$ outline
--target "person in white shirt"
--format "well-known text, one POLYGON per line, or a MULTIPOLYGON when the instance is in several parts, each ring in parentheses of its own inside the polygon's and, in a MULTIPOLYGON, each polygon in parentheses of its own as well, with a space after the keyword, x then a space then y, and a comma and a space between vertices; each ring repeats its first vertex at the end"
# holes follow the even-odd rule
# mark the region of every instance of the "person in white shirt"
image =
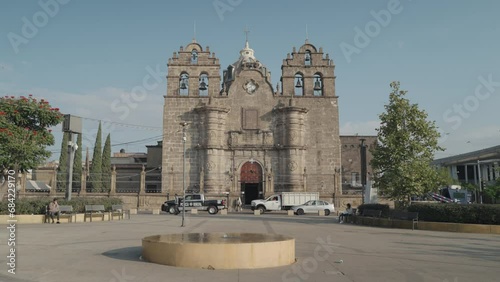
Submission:
POLYGON ((345 219, 347 216, 351 216, 353 212, 353 210, 350 203, 348 203, 347 206, 346 211, 342 212, 339 216, 339 223, 343 223, 345 219))

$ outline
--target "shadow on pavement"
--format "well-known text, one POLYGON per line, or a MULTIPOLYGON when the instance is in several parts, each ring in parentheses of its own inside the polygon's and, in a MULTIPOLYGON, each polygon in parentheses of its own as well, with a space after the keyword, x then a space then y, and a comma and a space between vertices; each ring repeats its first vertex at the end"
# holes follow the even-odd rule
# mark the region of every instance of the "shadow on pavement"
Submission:
POLYGON ((122 260, 134 261, 139 262, 143 262, 140 258, 142 254, 142 246, 137 246, 133 247, 129 247, 112 250, 103 253, 101 254, 110 258, 122 260))

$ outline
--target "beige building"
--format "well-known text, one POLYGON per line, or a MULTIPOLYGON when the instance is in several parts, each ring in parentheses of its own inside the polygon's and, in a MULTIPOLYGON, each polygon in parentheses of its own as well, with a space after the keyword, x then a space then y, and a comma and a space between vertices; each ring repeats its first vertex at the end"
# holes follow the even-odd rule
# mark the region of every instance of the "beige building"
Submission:
POLYGON ((319 191, 322 198, 333 200, 334 193, 341 193, 341 148, 339 136, 338 97, 335 91, 334 63, 324 51, 307 42, 298 49, 294 48, 282 62, 280 83, 274 87, 271 82, 271 72, 259 61, 247 42, 239 54, 239 58, 225 69, 221 76, 219 59, 208 49, 194 41, 179 49, 168 61, 167 90, 164 102, 162 161, 162 193, 183 193, 183 127, 179 124, 186 123, 185 160, 186 190, 203 192, 210 196, 217 196, 229 193, 232 198, 241 196, 247 204, 255 198, 262 198, 272 193, 284 191, 319 191))

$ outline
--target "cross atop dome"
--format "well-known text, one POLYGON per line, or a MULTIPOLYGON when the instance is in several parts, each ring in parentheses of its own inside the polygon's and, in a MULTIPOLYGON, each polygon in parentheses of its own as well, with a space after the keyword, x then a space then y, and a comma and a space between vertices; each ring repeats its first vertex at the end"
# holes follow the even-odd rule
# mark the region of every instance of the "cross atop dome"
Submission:
POLYGON ((246 36, 246 46, 248 43, 248 34, 251 32, 247 29, 249 28, 247 26, 244 30, 244 32, 246 36))

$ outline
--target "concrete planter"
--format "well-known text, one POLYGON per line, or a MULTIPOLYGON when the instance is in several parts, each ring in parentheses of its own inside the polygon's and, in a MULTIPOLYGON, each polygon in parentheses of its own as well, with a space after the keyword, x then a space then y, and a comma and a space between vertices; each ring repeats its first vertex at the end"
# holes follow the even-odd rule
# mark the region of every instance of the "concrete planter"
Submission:
MULTIPOLYGON (((23 224, 43 224, 44 222, 45 215, 17 215, 13 218, 10 218, 9 215, 0 215, 0 223, 6 224, 10 223, 23 224), (18 220, 15 222, 11 220, 18 220)), ((84 222, 84 213, 73 214, 73 223, 78 222, 84 222)), ((111 219, 109 212, 104 212, 104 221, 110 221, 111 219)), ((92 222, 103 221, 101 217, 96 216, 92 218, 92 222)), ((69 218, 61 218, 60 221, 62 223, 69 223, 69 218)), ((114 216, 113 220, 118 220, 118 216, 114 216)), ((87 219, 87 223, 91 220, 87 219)))
POLYGON ((13 218, 10 218, 9 215, 0 215, 0 223, 4 224, 8 224, 8 222, 12 223, 21 224, 32 224, 43 223, 44 221, 44 215, 17 215, 13 218), (17 222, 12 221, 17 219, 17 222))
MULTIPOLYGON (((431 222, 419 221, 416 229, 421 230, 439 231, 452 232, 471 233, 494 234, 500 234, 500 225, 469 224, 455 223, 435 222, 431 222)), ((352 220, 356 224, 370 226, 384 227, 389 228, 412 229, 412 221, 406 220, 395 220, 384 218, 377 218, 357 216, 352 220)))

